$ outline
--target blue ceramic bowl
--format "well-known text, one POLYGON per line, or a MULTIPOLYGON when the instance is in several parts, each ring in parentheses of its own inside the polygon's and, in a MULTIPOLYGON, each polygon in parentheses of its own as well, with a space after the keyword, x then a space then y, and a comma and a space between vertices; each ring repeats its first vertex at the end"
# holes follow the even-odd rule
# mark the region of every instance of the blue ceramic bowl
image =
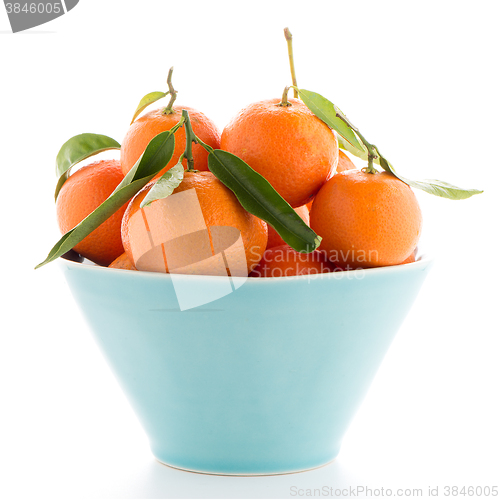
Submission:
MULTIPOLYGON (((160 462, 181 469, 207 473, 245 475, 276 474, 308 470, 332 461, 339 452, 342 439, 374 376, 391 342, 409 310, 431 266, 431 261, 424 256, 415 263, 391 267, 297 277, 241 279, 234 292, 207 304, 180 311, 171 275, 111 269, 60 259, 60 264, 74 296, 88 321, 96 339, 148 435, 153 453, 160 462)), ((176 280, 196 297, 199 290, 220 287, 224 277, 176 276, 176 280)))

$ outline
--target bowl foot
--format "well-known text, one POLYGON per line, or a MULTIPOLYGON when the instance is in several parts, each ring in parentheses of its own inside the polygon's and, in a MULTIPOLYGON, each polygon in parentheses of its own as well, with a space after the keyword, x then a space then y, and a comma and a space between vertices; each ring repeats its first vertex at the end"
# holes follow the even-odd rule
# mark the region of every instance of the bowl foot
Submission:
POLYGON ((159 463, 170 468, 186 472, 200 474, 220 476, 252 477, 263 476, 272 476, 294 474, 315 470, 327 466, 335 461, 336 457, 328 461, 313 467, 288 471, 276 472, 259 472, 255 473, 249 472, 248 473, 242 472, 227 472, 213 471, 197 470, 176 466, 165 462, 155 457, 159 463))

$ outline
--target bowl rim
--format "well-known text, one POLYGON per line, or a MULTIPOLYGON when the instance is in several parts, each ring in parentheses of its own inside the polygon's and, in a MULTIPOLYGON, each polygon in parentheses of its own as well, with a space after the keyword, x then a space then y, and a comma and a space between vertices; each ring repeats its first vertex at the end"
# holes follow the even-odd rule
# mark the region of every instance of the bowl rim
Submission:
MULTIPOLYGON (((343 279, 362 279, 366 274, 371 275, 377 275, 397 273, 412 269, 425 269, 428 265, 432 265, 434 261, 433 257, 427 253, 418 254, 416 261, 410 263, 388 266, 323 273, 318 273, 295 276, 267 277, 231 277, 232 280, 243 281, 251 283, 273 283, 287 281, 293 281, 332 280, 339 281, 343 279)), ((119 273, 134 276, 142 276, 146 279, 150 279, 171 280, 171 273, 166 273, 143 271, 112 268, 98 265, 86 259, 82 261, 75 261, 64 255, 57 259, 59 266, 69 266, 75 269, 86 269, 90 272, 107 273, 119 273)), ((191 280, 225 280, 228 276, 198 275, 178 274, 175 276, 182 276, 182 279, 191 280)))

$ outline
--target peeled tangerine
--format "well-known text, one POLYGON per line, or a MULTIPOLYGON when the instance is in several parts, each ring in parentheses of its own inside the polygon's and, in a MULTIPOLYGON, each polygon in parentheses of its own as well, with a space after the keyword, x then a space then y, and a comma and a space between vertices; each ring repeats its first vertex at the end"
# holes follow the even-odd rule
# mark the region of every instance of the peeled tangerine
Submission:
POLYGON ((325 252, 330 260, 341 267, 350 269, 397 265, 409 258, 416 247, 422 230, 422 216, 416 196, 408 185, 387 172, 370 174, 359 170, 348 170, 334 176, 324 184, 314 199, 310 214, 310 226, 322 239, 320 250, 325 252))

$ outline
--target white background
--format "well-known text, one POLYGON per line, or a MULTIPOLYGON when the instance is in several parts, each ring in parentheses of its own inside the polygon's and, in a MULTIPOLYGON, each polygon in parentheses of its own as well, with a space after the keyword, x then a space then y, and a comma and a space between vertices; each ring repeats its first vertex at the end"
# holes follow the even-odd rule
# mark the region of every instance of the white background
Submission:
POLYGON ((428 487, 500 485, 499 434, 499 221, 499 5, 497 1, 455 2, 348 1, 262 2, 82 0, 69 14, 28 32, 12 35, 5 11, 0 5, 0 50, 1 242, 2 324, 0 356, 0 495, 4 498, 120 498, 225 497, 288 498, 292 490, 327 487, 422 488, 426 495, 428 487), (424 216, 423 249, 436 257, 436 264, 390 350, 345 439, 341 453, 333 465, 308 473, 266 478, 225 478, 184 473, 157 464, 149 451, 147 439, 91 337, 56 264, 33 271, 58 238, 52 192, 55 186, 54 161, 59 148, 69 137, 82 132, 106 133, 121 142, 139 99, 152 90, 165 90, 168 70, 172 65, 179 103, 198 108, 223 127, 233 114, 251 101, 280 96, 285 85, 290 84, 286 46, 282 31, 286 25, 293 33, 299 86, 322 93, 337 104, 371 141, 375 142, 401 173, 413 178, 437 178, 466 187, 484 188, 485 193, 465 201, 449 201, 418 192, 424 216))

